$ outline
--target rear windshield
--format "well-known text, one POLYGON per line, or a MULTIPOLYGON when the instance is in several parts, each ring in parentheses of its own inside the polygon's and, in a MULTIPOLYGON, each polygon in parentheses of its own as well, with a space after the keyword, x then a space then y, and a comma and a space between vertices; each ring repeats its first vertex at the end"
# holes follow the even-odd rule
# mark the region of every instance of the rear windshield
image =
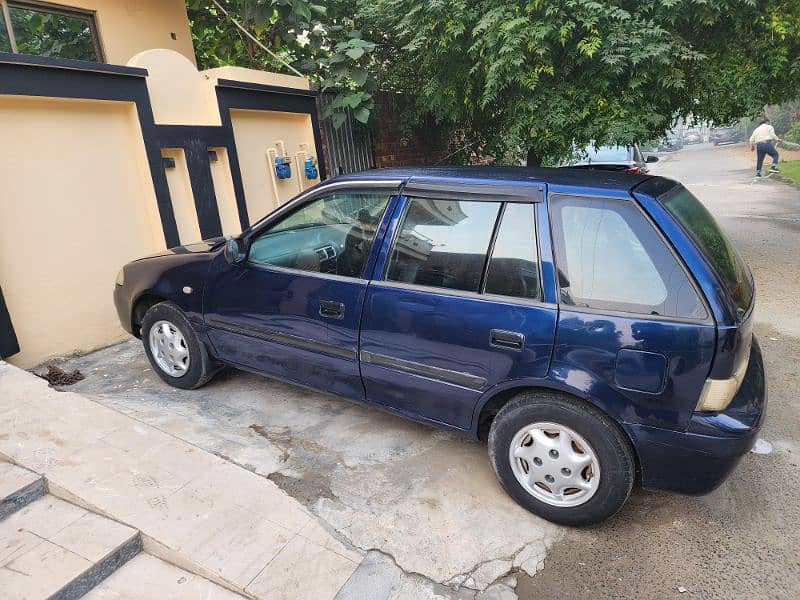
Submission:
POLYGON ((752 278, 748 268, 730 241, 721 230, 708 210, 685 188, 681 187, 662 201, 665 207, 671 215, 675 217, 688 233, 703 253, 720 278, 741 313, 746 312, 751 304, 754 292, 752 278))
POLYGON ((597 162, 602 162, 629 161, 629 151, 628 147, 622 146, 603 146, 596 148, 590 146, 583 149, 584 161, 597 162))

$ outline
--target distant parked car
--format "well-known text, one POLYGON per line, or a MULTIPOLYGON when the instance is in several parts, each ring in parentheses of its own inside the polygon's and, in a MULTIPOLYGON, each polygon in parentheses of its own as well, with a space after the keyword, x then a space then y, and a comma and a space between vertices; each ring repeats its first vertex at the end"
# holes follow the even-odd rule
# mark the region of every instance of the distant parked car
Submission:
POLYGON ((650 155, 645 158, 637 143, 627 146, 602 146, 598 147, 588 146, 581 151, 579 158, 568 161, 560 166, 565 167, 617 171, 623 171, 627 173, 636 174, 648 172, 647 164, 657 162, 659 157, 650 155))
POLYGON ((683 136, 683 143, 687 145, 694 144, 698 144, 703 142, 703 138, 701 134, 696 131, 690 130, 685 132, 683 136))
MULTIPOLYGON (((754 290, 750 270, 704 206, 680 183, 647 175, 573 169, 451 167, 379 170, 337 177, 315 186, 236 236, 185 246, 125 264, 117 279, 113 298, 123 327, 141 339, 153 370, 169 385, 190 390, 205 384, 224 365, 279 378, 486 440, 493 469, 506 491, 526 509, 560 524, 583 525, 604 520, 623 506, 636 480, 646 487, 690 493, 707 493, 719 485, 754 444, 764 417, 767 392, 761 352, 753 334, 754 290)), ((209 392, 224 401, 224 387, 209 392)))
POLYGON ((679 136, 674 133, 670 132, 661 141, 658 146, 658 151, 663 152, 670 152, 679 150, 683 148, 683 142, 680 136, 679 136))
POLYGON ((735 127, 720 127, 718 128, 712 128, 710 135, 710 139, 714 146, 729 143, 736 143, 742 141, 743 136, 739 128, 735 127))

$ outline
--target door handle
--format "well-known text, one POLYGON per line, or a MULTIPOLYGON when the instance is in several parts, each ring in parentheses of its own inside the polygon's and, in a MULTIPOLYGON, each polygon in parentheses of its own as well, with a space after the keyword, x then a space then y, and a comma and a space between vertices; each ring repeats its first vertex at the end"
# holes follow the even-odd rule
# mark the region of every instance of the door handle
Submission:
POLYGON ((329 300, 319 300, 319 315, 323 317, 341 319, 344 317, 344 312, 345 308, 343 303, 329 300))
POLYGON ((494 329, 490 333, 490 345, 494 347, 519 351, 522 351, 524 347, 524 335, 520 333, 516 332, 494 329))

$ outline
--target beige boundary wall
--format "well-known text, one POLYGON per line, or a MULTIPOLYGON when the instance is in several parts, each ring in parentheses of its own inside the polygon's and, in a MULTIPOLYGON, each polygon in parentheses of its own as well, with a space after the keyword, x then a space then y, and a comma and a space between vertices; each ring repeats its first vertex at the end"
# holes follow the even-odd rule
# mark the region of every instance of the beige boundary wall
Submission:
POLYGON ((164 247, 164 242, 138 120, 132 103, 0 96, 0 129, 3 133, 0 163, 0 281, 22 351, 8 360, 22 366, 31 366, 50 356, 98 347, 123 338, 111 298, 116 274, 121 264, 164 247))
MULTIPOLYGON (((248 213, 253 223, 320 180, 308 180, 303 174, 303 163, 307 155, 317 158, 310 115, 275 111, 231 109, 230 113, 248 213), (282 180, 275 177, 274 159, 277 155, 288 156, 292 162, 292 178, 282 180)), ((218 80, 240 81, 244 83, 309 90, 309 81, 303 78, 236 67, 225 67, 198 72, 191 63, 179 54, 159 48, 143 52, 133 57, 128 65, 148 69, 147 84, 156 124, 218 126, 222 125, 216 95, 218 80)), ((178 219, 180 238, 183 243, 198 240, 201 233, 195 218, 189 216, 193 199, 184 153, 177 149, 164 149, 161 155, 175 159, 176 167, 167 173, 174 208, 184 216, 178 219)), ((227 235, 241 232, 233 217, 236 213, 227 155, 223 150, 211 167, 223 231, 227 235)))
POLYGON ((271 212, 317 181, 306 180, 302 175, 304 156, 314 144, 309 116, 288 113, 242 110, 231 110, 231 117, 236 144, 240 157, 240 165, 247 204, 248 213, 257 218, 271 212), (266 168, 283 146, 287 155, 295 159, 292 165, 292 178, 282 180, 275 178, 273 169, 266 168))
MULTIPOLYGON (((21 351, 5 359, 21 367, 33 367, 55 357, 84 352, 116 342, 128 336, 119 325, 112 299, 115 276, 125 262, 163 250, 169 237, 164 211, 164 196, 176 227, 177 243, 190 243, 204 236, 199 206, 213 198, 221 234, 230 235, 241 232, 240 207, 242 202, 252 223, 316 182, 302 176, 305 156, 318 157, 311 113, 230 109, 230 144, 208 144, 207 187, 197 184, 197 138, 174 144, 160 141, 160 127, 174 135, 175 125, 184 126, 190 138, 196 126, 200 134, 225 129, 217 99, 218 85, 241 82, 245 89, 268 95, 272 87, 309 90, 306 79, 231 67, 197 72, 190 47, 137 51, 142 44, 156 43, 175 29, 189 35, 182 2, 155 2, 94 2, 73 0, 70 5, 95 10, 107 60, 123 56, 130 66, 147 69, 146 86, 153 118, 148 126, 135 102, 56 97, 58 89, 51 95, 5 94, 0 80, 0 129, 3 143, 0 152, 0 287, 21 351), (145 35, 130 34, 112 42, 109 34, 116 27, 126 28, 137 19, 151 30, 145 35), (277 152, 292 160, 292 179, 276 180, 273 160, 277 152), (174 160, 154 167, 153 155, 174 160), (189 164, 189 147, 195 148, 193 171, 189 164), (155 12, 164 18, 149 21, 155 12)), ((73 69, 58 67, 60 76, 73 69)))

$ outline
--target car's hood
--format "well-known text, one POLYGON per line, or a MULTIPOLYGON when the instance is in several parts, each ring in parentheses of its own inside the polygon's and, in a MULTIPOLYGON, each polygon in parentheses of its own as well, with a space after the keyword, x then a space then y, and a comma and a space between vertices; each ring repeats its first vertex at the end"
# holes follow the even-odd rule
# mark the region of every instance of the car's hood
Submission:
POLYGON ((185 254, 204 253, 212 251, 218 248, 221 244, 225 242, 225 237, 220 236, 203 240, 199 242, 174 247, 158 253, 143 257, 137 260, 143 260, 149 258, 153 258, 161 256, 167 256, 177 254, 185 254))

